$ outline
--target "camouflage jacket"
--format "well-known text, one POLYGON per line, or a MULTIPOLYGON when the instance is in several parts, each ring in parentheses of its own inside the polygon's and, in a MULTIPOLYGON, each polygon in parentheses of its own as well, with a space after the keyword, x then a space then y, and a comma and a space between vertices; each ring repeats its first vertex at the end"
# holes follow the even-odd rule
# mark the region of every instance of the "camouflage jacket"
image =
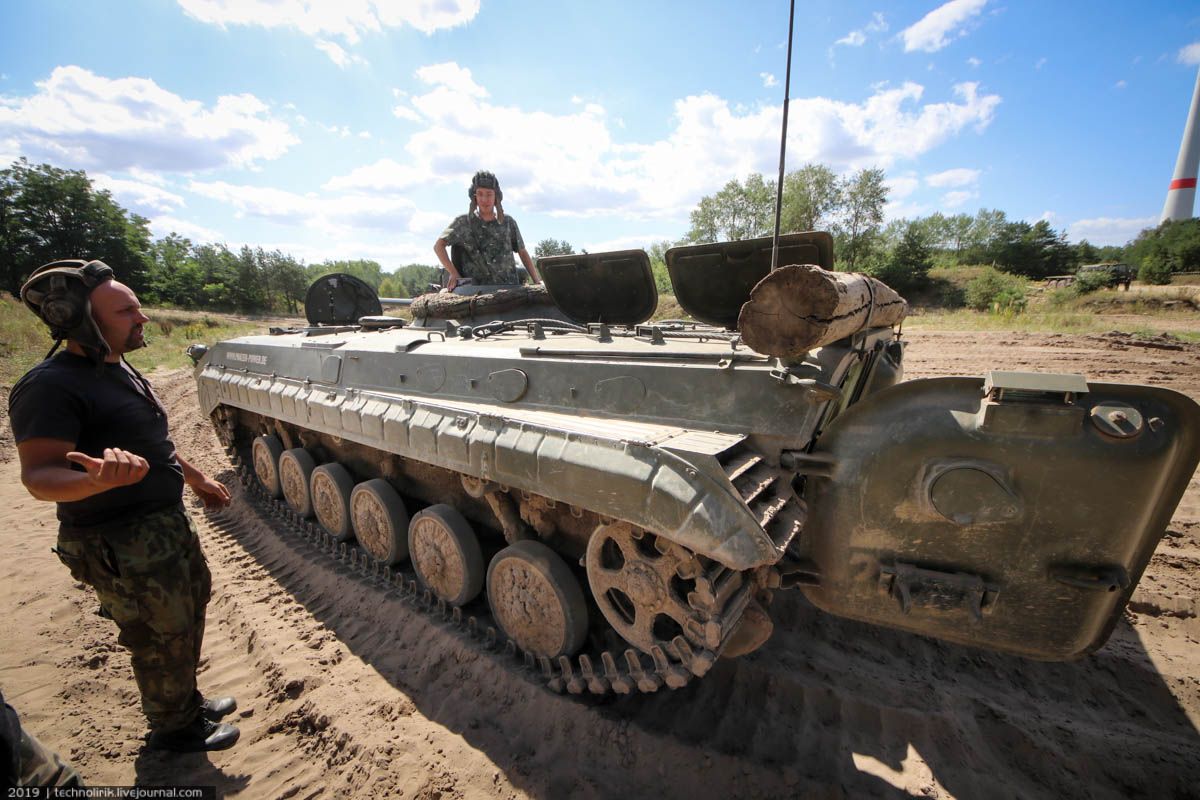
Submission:
POLYGON ((477 284, 516 284, 520 282, 513 253, 526 247, 514 217, 506 214, 502 223, 497 219, 485 222, 475 214, 464 214, 454 219, 441 235, 447 244, 455 248, 453 255, 455 265, 464 276, 472 278, 477 284))

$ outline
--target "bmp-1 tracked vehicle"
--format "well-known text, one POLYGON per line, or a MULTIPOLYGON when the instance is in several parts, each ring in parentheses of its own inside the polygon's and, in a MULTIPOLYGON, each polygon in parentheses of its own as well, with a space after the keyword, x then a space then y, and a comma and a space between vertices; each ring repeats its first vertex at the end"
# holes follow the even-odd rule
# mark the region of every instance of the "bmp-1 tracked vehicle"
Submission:
MULTIPOLYGON (((875 283, 855 329, 834 341, 777 355, 754 350, 774 318, 783 326, 806 290, 786 288, 752 320, 761 330, 752 338, 744 328, 772 272, 770 239, 676 248, 666 255, 678 302, 698 322, 647 322, 658 302, 646 255, 641 250, 542 259, 545 286, 430 298, 415 323, 378 315, 378 300, 338 275, 308 297, 310 325, 222 342, 194 352, 200 404, 259 491, 311 537, 485 639, 523 657, 554 689, 600 693, 679 687, 721 658, 748 653, 771 634, 770 599, 777 590, 796 589, 829 613, 1041 660, 1075 659, 1104 644, 1164 530, 1200 457, 1200 409, 1191 399, 1163 388, 1086 382, 1080 375, 994 374, 901 382, 903 347, 891 324, 872 316, 879 303, 875 283), (547 303, 491 314, 503 292, 545 292, 547 303), (435 319, 434 305, 460 302, 456 320, 435 319)), ((795 234, 782 238, 778 264, 833 265, 832 242, 826 234, 795 234)))

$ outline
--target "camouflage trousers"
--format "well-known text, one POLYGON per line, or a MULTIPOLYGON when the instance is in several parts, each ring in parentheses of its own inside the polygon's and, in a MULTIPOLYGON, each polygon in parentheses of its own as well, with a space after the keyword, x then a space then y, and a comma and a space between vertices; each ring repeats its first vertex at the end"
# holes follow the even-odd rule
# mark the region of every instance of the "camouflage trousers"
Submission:
POLYGON ((58 753, 48 748, 29 732, 23 729, 19 746, 19 773, 17 777, 17 785, 23 787, 59 787, 82 788, 84 784, 75 769, 60 757, 58 753))
POLYGON ((94 587, 103 612, 117 623, 120 633, 117 641, 129 651, 145 715, 153 731, 174 731, 196 720, 202 700, 196 685, 196 669, 199 661, 205 623, 205 611, 211 595, 211 576, 195 529, 185 510, 180 506, 141 517, 119 525, 100 528, 60 527, 57 552, 75 579, 94 587))

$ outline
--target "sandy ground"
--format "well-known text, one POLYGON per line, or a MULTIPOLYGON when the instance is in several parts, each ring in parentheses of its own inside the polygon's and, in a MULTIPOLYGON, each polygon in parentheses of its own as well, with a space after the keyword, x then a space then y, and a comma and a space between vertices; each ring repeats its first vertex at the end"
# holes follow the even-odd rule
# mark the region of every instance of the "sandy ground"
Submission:
MULTIPOLYGON (((234 487, 234 507, 211 517, 195 512, 216 582, 200 679, 206 693, 237 695, 242 739, 232 751, 175 757, 141 750, 143 726, 128 662, 111 623, 96 616, 91 591, 75 584, 49 551, 55 532, 52 506, 32 500, 20 485, 6 419, 0 427, 0 684, 28 727, 74 762, 90 784, 106 785, 184 783, 216 786, 220 796, 263 798, 683 797, 1200 798, 1200 481, 1195 476, 1126 614, 1105 648, 1078 663, 1046 664, 959 647, 838 619, 815 611, 798 593, 779 594, 773 607, 777 633, 762 650, 740 661, 721 662, 704 680, 676 692, 603 700, 554 695, 476 652, 457 634, 346 576, 343 567, 318 561, 248 505, 206 420, 196 410, 190 373, 178 370, 153 376, 170 409, 180 452, 234 487)), ((1200 399, 1200 345, 1111 334, 1091 336, 921 332, 910 337, 906 377, 980 373, 987 368, 1081 372, 1093 379, 1163 385, 1200 399)))

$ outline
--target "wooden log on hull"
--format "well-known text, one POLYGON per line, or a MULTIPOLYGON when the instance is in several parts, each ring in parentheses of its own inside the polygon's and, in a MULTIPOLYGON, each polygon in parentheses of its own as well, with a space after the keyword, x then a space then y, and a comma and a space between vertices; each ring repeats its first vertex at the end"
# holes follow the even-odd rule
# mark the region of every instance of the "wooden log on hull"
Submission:
POLYGON ((529 285, 516 285, 489 292, 471 295, 454 294, 449 292, 423 295, 414 299, 410 308, 415 318, 451 319, 471 317, 503 312, 526 306, 553 305, 545 286, 541 284, 529 285))
POLYGON ((739 313, 738 326, 743 342, 758 353, 796 359, 812 349, 829 344, 863 329, 896 325, 907 315, 907 302, 881 281, 859 273, 839 273, 827 271, 816 265, 788 265, 772 271, 754 287, 739 313))

